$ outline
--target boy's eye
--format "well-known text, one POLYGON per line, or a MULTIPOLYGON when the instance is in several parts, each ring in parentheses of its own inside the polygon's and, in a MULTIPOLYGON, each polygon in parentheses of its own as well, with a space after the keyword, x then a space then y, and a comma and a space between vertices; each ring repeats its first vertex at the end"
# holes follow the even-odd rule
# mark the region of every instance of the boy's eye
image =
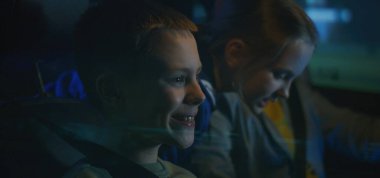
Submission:
POLYGON ((186 80, 187 80, 185 75, 179 75, 177 76, 173 76, 166 79, 168 80, 166 80, 169 84, 173 86, 180 87, 184 86, 186 84, 186 80))
POLYGON ((175 82, 179 83, 184 82, 185 82, 185 76, 181 75, 182 76, 175 77, 175 82))

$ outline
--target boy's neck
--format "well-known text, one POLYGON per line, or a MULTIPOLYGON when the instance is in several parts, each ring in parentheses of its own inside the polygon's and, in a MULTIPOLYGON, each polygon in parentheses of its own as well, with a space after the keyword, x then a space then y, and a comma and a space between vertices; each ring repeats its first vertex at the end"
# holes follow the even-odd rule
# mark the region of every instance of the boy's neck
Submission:
POLYGON ((159 147, 162 145, 158 144, 146 144, 142 143, 138 140, 131 138, 125 138, 129 136, 123 136, 124 130, 119 132, 115 131, 118 129, 107 130, 105 133, 107 136, 103 135, 104 137, 96 141, 99 144, 104 146, 122 156, 138 164, 142 164, 155 163, 157 162, 158 154, 159 147))
POLYGON ((132 161, 138 164, 143 164, 156 163, 158 158, 158 152, 160 145, 158 145, 151 147, 141 148, 133 150, 129 150, 127 154, 126 152, 126 157, 132 161))

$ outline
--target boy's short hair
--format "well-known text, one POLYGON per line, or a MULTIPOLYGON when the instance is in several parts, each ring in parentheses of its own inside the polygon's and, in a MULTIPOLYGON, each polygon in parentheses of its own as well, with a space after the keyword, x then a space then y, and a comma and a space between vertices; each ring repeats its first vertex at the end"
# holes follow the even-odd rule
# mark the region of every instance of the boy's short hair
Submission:
POLYGON ((141 69, 139 66, 144 66, 143 59, 149 56, 152 46, 150 46, 152 35, 161 30, 170 30, 179 35, 187 35, 197 31, 197 26, 185 16, 180 13, 156 3, 146 0, 135 1, 127 0, 108 0, 89 8, 81 18, 75 31, 75 48, 78 70, 88 93, 95 87, 94 83, 97 76, 106 70, 110 70, 115 71, 119 69, 122 70, 126 77, 136 75, 136 71, 141 69))

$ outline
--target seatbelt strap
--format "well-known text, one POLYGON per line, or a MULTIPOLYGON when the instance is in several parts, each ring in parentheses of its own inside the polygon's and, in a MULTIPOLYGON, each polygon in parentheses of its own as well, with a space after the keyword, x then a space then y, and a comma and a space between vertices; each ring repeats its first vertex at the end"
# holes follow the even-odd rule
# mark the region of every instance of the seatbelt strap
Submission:
POLYGON ((295 145, 295 149, 294 164, 293 168, 294 176, 296 178, 305 178, 306 176, 306 163, 307 165, 306 156, 306 151, 307 147, 306 143, 307 133, 306 119, 303 105, 302 105, 297 87, 294 85, 290 90, 289 106, 291 118, 291 121, 292 127, 294 131, 295 145))

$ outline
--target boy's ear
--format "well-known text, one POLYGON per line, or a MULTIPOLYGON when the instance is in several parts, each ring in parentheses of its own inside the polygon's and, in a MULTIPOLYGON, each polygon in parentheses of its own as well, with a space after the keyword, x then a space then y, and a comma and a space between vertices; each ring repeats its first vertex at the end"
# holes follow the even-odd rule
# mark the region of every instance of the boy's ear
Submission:
POLYGON ((232 38, 226 43, 224 52, 225 60, 225 61, 227 65, 230 69, 235 70, 241 66, 244 62, 246 57, 247 57, 249 50, 248 52, 248 47, 246 43, 242 40, 238 38, 232 38))
POLYGON ((121 97, 121 90, 120 86, 115 77, 109 74, 105 74, 105 73, 98 76, 95 83, 96 85, 96 90, 101 102, 109 106, 114 106, 119 104, 122 98, 121 97))

